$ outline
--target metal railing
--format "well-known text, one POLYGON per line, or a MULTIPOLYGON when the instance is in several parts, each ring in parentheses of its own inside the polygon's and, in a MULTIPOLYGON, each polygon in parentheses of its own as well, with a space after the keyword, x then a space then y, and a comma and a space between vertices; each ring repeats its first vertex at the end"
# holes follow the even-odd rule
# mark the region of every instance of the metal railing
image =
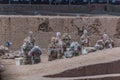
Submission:
MULTIPOLYGON (((107 12, 108 8, 108 7, 110 3, 114 3, 118 0, 0 0, 0 5, 1 3, 8 4, 41 4, 54 5, 77 5, 84 4, 88 4, 89 6, 94 3, 101 3, 106 4, 106 8, 105 8, 107 12)), ((120 2, 120 1, 119 0, 119 2, 120 2)))

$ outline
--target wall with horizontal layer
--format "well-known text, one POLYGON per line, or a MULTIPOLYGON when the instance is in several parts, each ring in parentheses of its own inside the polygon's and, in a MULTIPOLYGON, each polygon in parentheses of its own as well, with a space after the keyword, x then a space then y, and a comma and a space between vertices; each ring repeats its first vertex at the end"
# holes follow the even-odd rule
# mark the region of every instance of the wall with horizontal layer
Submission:
POLYGON ((6 40, 10 40, 12 42, 12 46, 11 48, 16 50, 19 49, 23 42, 23 39, 28 36, 28 32, 31 31, 33 31, 35 39, 36 39, 36 44, 43 48, 47 48, 48 45, 50 41, 52 36, 55 36, 55 33, 59 31, 59 32, 63 33, 62 34, 67 32, 68 33, 72 36, 72 40, 77 40, 78 42, 81 34, 82 27, 85 26, 87 29, 89 34, 90 40, 90 45, 93 46, 96 42, 97 39, 101 39, 99 38, 104 34, 102 33, 106 33, 115 41, 115 45, 118 46, 120 46, 120 26, 119 28, 120 22, 120 18, 118 17, 104 17, 106 16, 100 17, 102 16, 94 17, 70 17, 52 16, 0 16, 0 44, 4 45, 6 40))

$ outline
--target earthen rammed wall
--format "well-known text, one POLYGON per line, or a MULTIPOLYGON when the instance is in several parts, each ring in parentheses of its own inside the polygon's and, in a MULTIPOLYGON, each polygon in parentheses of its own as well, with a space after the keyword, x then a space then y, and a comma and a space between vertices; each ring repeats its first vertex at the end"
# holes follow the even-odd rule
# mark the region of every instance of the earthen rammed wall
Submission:
POLYGON ((104 34, 102 33, 106 33, 115 41, 115 45, 118 46, 120 46, 120 17, 109 17, 105 16, 91 17, 69 17, 51 16, 0 16, 0 44, 4 45, 6 40, 10 40, 12 42, 12 46, 11 48, 15 50, 19 49, 20 47, 23 43, 23 39, 26 37, 27 37, 29 31, 33 31, 35 39, 36 39, 36 44, 43 48, 47 48, 48 45, 52 36, 55 36, 55 33, 58 31, 62 33, 62 34, 66 32, 70 34, 71 35, 73 40, 79 41, 79 40, 81 33, 82 28, 84 25, 87 29, 89 34, 90 40, 90 45, 93 46, 96 42, 97 39, 100 39, 100 36, 104 34))

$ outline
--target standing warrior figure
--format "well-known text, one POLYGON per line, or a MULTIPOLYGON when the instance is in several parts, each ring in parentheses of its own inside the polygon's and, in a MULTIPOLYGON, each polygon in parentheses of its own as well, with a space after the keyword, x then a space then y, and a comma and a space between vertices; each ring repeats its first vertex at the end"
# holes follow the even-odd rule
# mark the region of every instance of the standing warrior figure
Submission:
POLYGON ((22 46, 23 58, 23 64, 32 64, 31 57, 32 56, 28 56, 29 51, 33 48, 33 44, 32 46, 31 44, 28 40, 27 42, 24 42, 22 46))
POLYGON ((62 33, 58 32, 56 34, 56 40, 57 46, 58 44, 61 49, 61 52, 63 55, 66 49, 65 43, 64 43, 61 38, 61 34, 62 33))
POLYGON ((84 29, 83 32, 82 36, 80 38, 80 42, 81 46, 86 47, 90 46, 89 45, 89 42, 88 33, 86 29, 84 29))
POLYGON ((73 41, 70 46, 70 49, 69 47, 65 53, 65 57, 67 58, 70 58, 74 56, 78 56, 80 54, 81 48, 78 42, 73 41))
POLYGON ((41 60, 40 56, 42 53, 42 51, 40 47, 38 46, 34 46, 29 52, 29 56, 33 57, 32 58, 32 64, 36 64, 41 62, 41 60))
POLYGON ((104 42, 101 38, 101 40, 98 40, 94 47, 95 47, 96 50, 100 50, 104 49, 104 42))
POLYGON ((24 61, 23 63, 26 64, 32 64, 31 57, 32 56, 28 56, 28 52, 34 47, 35 43, 35 39, 33 37, 33 32, 31 31, 30 30, 29 35, 28 37, 24 39, 24 42, 22 46, 23 57, 24 61))
POLYGON ((33 36, 33 32, 31 30, 29 33, 28 39, 29 38, 30 43, 34 46, 35 46, 35 40, 33 36))
POLYGON ((59 32, 56 33, 56 38, 59 39, 61 39, 61 33, 59 32))
POLYGON ((71 37, 68 33, 64 33, 62 37, 62 40, 66 47, 67 48, 69 48, 71 43, 71 37))
POLYGON ((55 51, 56 45, 56 41, 55 43, 56 39, 57 38, 53 37, 52 36, 51 41, 48 47, 48 61, 51 61, 57 59, 57 51, 55 51))
POLYGON ((52 37, 51 42, 48 47, 48 60, 51 61, 53 60, 62 58, 62 55, 61 57, 62 53, 62 46, 59 42, 59 41, 56 37, 52 37))
POLYGON ((103 39, 105 48, 113 48, 114 47, 114 43, 112 39, 106 34, 103 34, 103 39))

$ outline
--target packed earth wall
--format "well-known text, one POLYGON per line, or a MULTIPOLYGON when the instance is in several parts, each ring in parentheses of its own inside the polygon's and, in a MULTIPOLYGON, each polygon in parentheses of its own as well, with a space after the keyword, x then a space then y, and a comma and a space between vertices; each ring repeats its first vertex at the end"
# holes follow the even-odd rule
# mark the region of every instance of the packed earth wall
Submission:
POLYGON ((90 17, 81 17, 77 16, 73 17, 61 16, 0 16, 0 44, 5 45, 5 41, 9 40, 10 42, 11 40, 12 44, 11 49, 18 50, 23 43, 23 39, 28 36, 29 31, 33 31, 36 42, 36 45, 38 45, 43 48, 47 48, 48 45, 51 39, 51 37, 55 36, 55 33, 58 32, 64 33, 68 33, 72 36, 72 40, 80 41, 79 40, 81 33, 83 25, 84 26, 87 28, 90 40, 90 46, 94 46, 98 38, 99 39, 105 33, 106 33, 114 40, 115 44, 115 46, 120 46, 120 17, 111 17, 106 16, 90 17))

